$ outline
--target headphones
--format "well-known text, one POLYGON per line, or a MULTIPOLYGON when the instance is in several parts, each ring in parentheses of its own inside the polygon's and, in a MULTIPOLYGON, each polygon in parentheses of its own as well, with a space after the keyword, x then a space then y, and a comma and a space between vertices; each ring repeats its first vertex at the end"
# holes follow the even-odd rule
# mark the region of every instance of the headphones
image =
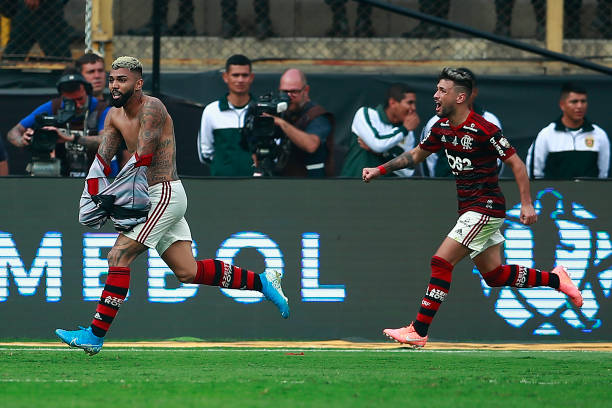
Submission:
POLYGON ((83 76, 77 73, 70 73, 68 74, 62 75, 59 79, 56 84, 57 89, 60 94, 62 93, 62 87, 69 83, 80 83, 84 85, 87 95, 92 95, 93 91, 92 85, 88 82, 87 82, 83 76))

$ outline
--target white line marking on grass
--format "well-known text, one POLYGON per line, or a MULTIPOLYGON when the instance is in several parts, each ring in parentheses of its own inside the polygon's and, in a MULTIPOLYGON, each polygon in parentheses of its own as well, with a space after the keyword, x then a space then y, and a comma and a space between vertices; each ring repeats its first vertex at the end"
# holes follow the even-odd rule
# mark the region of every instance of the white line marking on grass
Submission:
MULTIPOLYGON (((319 348, 311 349, 306 348, 292 349, 266 348, 255 348, 251 349, 247 348, 230 348, 226 349, 216 348, 140 348, 136 347, 132 348, 118 348, 108 347, 103 351, 107 352, 213 352, 280 352, 284 353, 293 352, 328 352, 351 353, 447 353, 451 354, 462 353, 484 353, 488 352, 503 353, 557 353, 578 352, 582 353, 593 352, 604 352, 597 350, 480 350, 476 349, 472 350, 450 350, 422 349, 416 350, 411 348, 395 349, 317 349, 319 348)), ((59 347, 51 348, 32 347, 16 348, 6 348, 0 347, 0 352, 5 351, 44 351, 67 352, 82 352, 82 350, 77 348, 63 348, 59 347)))
POLYGON ((75 379, 60 379, 48 380, 36 378, 32 379, 28 378, 18 379, 7 378, 3 379, 0 379, 0 383, 75 383, 79 381, 75 379))

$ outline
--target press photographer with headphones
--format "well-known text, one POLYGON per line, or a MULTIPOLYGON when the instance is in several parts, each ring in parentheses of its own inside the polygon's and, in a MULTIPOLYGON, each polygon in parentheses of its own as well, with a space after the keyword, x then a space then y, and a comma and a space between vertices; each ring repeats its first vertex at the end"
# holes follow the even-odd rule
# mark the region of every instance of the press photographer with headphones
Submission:
POLYGON ((15 146, 29 149, 32 153, 32 161, 25 170, 35 176, 56 176, 85 177, 94 157, 100 141, 98 134, 104 126, 104 120, 110 106, 93 97, 92 86, 77 70, 70 68, 63 72, 56 85, 60 96, 42 104, 12 128, 7 135, 7 140, 15 146))

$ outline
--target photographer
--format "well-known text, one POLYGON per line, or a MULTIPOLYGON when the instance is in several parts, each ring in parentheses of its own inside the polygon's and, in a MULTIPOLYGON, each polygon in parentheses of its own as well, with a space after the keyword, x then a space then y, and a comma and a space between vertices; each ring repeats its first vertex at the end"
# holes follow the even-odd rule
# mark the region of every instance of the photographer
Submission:
POLYGON ((268 114, 264 115, 274 117, 274 123, 290 141, 290 150, 288 162, 279 172, 281 176, 300 177, 323 177, 333 175, 333 168, 332 155, 334 122, 333 115, 320 106, 315 104, 310 100, 309 93, 310 88, 303 72, 297 69, 289 69, 281 76, 279 90, 289 96, 290 101, 287 113, 284 118, 268 114))
POLYGON ((222 98, 207 105, 202 114, 200 131, 198 135, 198 150, 200 161, 210 166, 210 176, 225 176, 250 177, 253 173, 253 161, 251 153, 241 145, 242 131, 248 111, 251 98, 249 91, 254 78, 252 71, 251 62, 245 55, 236 54, 227 59, 222 77, 228 88, 228 93, 222 98))
POLYGON ((27 170, 33 175, 84 177, 92 161, 100 141, 98 133, 103 127, 106 114, 109 108, 92 96, 92 86, 75 69, 67 69, 56 83, 60 96, 49 101, 38 107, 10 130, 7 136, 8 141, 15 146, 29 149, 32 153, 32 160, 27 170))

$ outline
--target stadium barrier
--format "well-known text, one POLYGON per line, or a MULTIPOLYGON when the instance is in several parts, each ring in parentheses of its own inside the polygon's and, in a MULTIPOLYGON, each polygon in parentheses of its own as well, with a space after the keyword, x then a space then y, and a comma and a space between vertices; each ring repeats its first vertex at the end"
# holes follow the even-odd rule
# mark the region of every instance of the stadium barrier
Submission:
MULTIPOLYGON (((291 318, 282 320, 274 306, 253 292, 224 291, 216 288, 179 284, 154 251, 143 254, 132 266, 132 280, 128 298, 110 332, 112 339, 167 339, 186 335, 206 339, 381 339, 381 329, 408 323, 415 315, 429 279, 429 259, 457 218, 454 182, 447 180, 381 180, 367 185, 357 180, 189 179, 183 180, 189 199, 187 218, 193 235, 196 258, 219 258, 259 272, 272 267, 284 272, 283 288, 291 303, 291 318)), ((612 287, 610 193, 610 181, 570 181, 534 181, 532 189, 540 220, 532 228, 518 224, 518 193, 514 182, 502 181, 509 211, 503 230, 506 240, 503 256, 510 263, 549 269, 556 264, 565 264, 583 292, 586 305, 575 311, 561 294, 551 289, 491 289, 486 286, 466 259, 455 268, 452 288, 431 329, 432 340, 523 341, 608 341, 612 334, 611 291, 612 287)), ((55 327, 69 328, 90 322, 105 278, 107 253, 116 235, 109 225, 97 232, 77 224, 78 198, 82 190, 82 179, 0 178, 0 290, 1 338, 52 338, 55 327)))

